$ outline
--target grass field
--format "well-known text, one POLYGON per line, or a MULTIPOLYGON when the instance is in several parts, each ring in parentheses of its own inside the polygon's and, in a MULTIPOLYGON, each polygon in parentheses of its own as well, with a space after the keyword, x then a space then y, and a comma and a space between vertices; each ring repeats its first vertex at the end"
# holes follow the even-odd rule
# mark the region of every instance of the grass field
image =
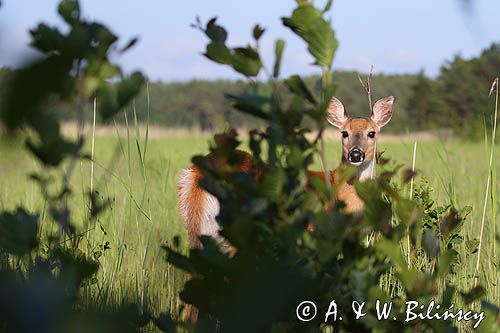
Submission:
MULTIPOLYGON (((82 250, 89 252, 102 252, 104 243, 109 242, 109 247, 100 258, 101 268, 96 283, 84 289, 87 293, 104 304, 113 304, 124 299, 132 299, 156 312, 178 309, 179 303, 177 295, 184 276, 165 262, 161 245, 172 241, 174 236, 181 235, 181 246, 186 250, 187 238, 177 211, 175 193, 176 177, 181 168, 188 166, 192 155, 207 152, 209 136, 195 133, 191 135, 175 133, 170 136, 149 138, 143 164, 140 159, 134 135, 109 135, 96 137, 94 187, 104 199, 111 199, 112 205, 89 230, 82 245, 82 250)), ((466 238, 479 238, 486 183, 489 152, 484 144, 455 141, 441 141, 437 140, 418 143, 416 167, 420 174, 428 178, 440 203, 452 202, 459 208, 469 204, 474 209, 463 230, 466 238)), ((28 178, 28 174, 40 170, 40 166, 27 153, 20 142, 0 139, 0 209, 12 209, 21 204, 33 211, 43 211, 45 205, 38 186, 28 178)), ((491 203, 487 205, 480 281, 487 286, 487 299, 500 303, 499 288, 498 258, 495 254, 493 227, 495 222, 499 231, 498 219, 491 216, 491 203)), ((72 178, 74 192, 72 196, 73 221, 84 231, 84 223, 88 208, 88 198, 85 194, 90 185, 90 162, 84 161, 78 163, 72 178)), ((385 155, 411 167, 413 152, 413 141, 404 141, 381 143, 378 148, 386 151, 385 155)), ((477 254, 465 256, 465 243, 459 247, 463 260, 455 278, 457 284, 464 289, 472 286, 477 254)), ((338 164, 340 156, 340 144, 330 140, 327 144, 327 164, 332 168, 338 164)), ((46 232, 48 227, 47 218, 44 214, 41 219, 42 232, 46 232)), ((500 154, 496 154, 494 164, 499 172, 500 154)), ((144 153, 145 148, 143 139, 140 146, 144 153)), ((90 145, 88 141, 86 150, 90 152, 90 145)), ((498 182, 495 189, 500 190, 498 182)))

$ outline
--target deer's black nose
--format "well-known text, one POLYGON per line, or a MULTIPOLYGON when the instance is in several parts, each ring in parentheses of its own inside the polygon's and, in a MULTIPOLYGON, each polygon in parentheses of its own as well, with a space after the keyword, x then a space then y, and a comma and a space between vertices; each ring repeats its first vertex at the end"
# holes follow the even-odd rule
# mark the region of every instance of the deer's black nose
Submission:
POLYGON ((364 152, 362 151, 358 148, 354 148, 350 150, 349 155, 349 161, 354 163, 358 163, 363 161, 365 156, 364 152))

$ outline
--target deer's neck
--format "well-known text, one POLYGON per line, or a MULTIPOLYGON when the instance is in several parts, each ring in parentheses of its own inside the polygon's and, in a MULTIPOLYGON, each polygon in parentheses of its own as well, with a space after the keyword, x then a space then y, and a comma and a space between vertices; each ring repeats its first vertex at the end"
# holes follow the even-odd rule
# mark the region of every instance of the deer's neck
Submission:
MULTIPOLYGON (((355 179, 361 181, 373 178, 374 172, 374 160, 370 160, 362 163, 358 167, 358 171, 355 179)), ((344 159, 342 159, 342 162, 347 164, 348 162, 344 159)))
POLYGON ((358 168, 359 168, 357 176, 360 181, 373 178, 374 172, 374 160, 370 160, 362 163, 358 168))

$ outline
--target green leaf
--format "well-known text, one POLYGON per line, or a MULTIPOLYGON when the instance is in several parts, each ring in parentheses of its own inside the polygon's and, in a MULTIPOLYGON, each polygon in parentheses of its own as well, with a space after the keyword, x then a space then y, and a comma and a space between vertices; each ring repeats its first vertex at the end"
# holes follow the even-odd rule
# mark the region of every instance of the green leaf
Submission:
POLYGON ((49 52, 56 51, 60 50, 62 45, 64 41, 64 37, 57 28, 52 28, 45 24, 39 24, 35 29, 29 30, 32 37, 31 46, 43 52, 49 52))
POLYGON ((141 88, 145 82, 145 78, 141 72, 134 72, 129 78, 124 80, 118 84, 118 103, 121 108, 125 106, 139 93, 141 88))
POLYGON ((396 213, 403 223, 411 226, 417 222, 422 219, 422 213, 416 201, 411 200, 402 198, 398 200, 394 203, 396 213))
POLYGON ((328 1, 325 6, 322 12, 325 13, 329 11, 330 10, 333 3, 333 0, 328 0, 328 1))
POLYGON ((273 77, 275 78, 279 77, 283 52, 285 45, 285 41, 282 39, 277 39, 275 43, 275 61, 273 69, 273 77))
POLYGON ((89 45, 96 51, 98 57, 106 57, 107 54, 110 48, 119 38, 110 30, 105 26, 101 24, 95 22, 87 26, 87 31, 89 32, 90 38, 89 45))
POLYGON ((41 162, 47 166, 58 166, 63 161, 66 156, 73 154, 78 155, 83 142, 73 142, 62 137, 56 132, 53 137, 47 138, 42 138, 39 143, 29 138, 26 142, 28 148, 41 162))
POLYGON ((462 224, 463 220, 462 218, 454 208, 452 208, 442 219, 439 225, 439 228, 441 233, 445 239, 446 239, 451 232, 457 228, 462 224))
POLYGON ((24 208, 19 207, 14 213, 4 212, 0 215, 0 248, 4 251, 11 254, 20 256, 28 253, 36 247, 38 243, 37 237, 38 231, 38 215, 28 213, 24 208))
POLYGON ((192 264, 189 260, 189 258, 173 250, 166 246, 161 247, 165 250, 166 254, 166 260, 173 265, 182 270, 189 273, 190 272, 194 272, 194 270, 192 264))
POLYGON ((375 247, 376 249, 385 256, 390 258, 397 268, 401 270, 406 270, 407 264, 403 257, 401 253, 399 242, 390 240, 382 237, 376 242, 375 247))
POLYGON ((482 300, 481 305, 481 310, 484 311, 484 321, 480 323, 480 324, 477 328, 477 333, 483 333, 496 332, 500 331, 500 311, 499 307, 491 303, 482 300))
POLYGON ((129 104, 134 97, 139 93, 141 88, 145 81, 144 76, 139 72, 135 72, 128 78, 123 80, 115 85, 106 84, 102 84, 97 92, 100 101, 98 109, 104 120, 108 120, 128 104, 129 104))
POLYGON ((465 237, 467 237, 465 243, 465 247, 468 254, 473 254, 477 252, 479 247, 479 240, 476 238, 470 239, 468 235, 465 237))
POLYGON ((169 313, 167 312, 163 312, 165 313, 161 313, 158 317, 152 319, 154 323, 162 332, 171 333, 175 332, 176 330, 176 324, 169 313))
POLYGON ((317 105, 317 102, 312 94, 300 76, 296 75, 294 75, 285 80, 285 84, 289 89, 289 90, 295 94, 299 95, 306 99, 314 105, 317 105))
POLYGON ((81 283, 93 276, 99 270, 99 264, 96 260, 89 258, 80 250, 75 250, 73 251, 61 249, 55 252, 55 257, 60 261, 60 271, 59 275, 71 284, 75 284, 77 288, 80 287, 81 283))
POLYGON ((261 27, 261 26, 257 24, 254 28, 252 33, 255 40, 258 41, 262 36, 265 31, 265 29, 261 27))
POLYGON ((206 52, 204 55, 208 58, 218 63, 223 64, 231 64, 233 59, 232 56, 231 52, 222 41, 213 41, 207 45, 206 52))
POLYGON ((282 193, 283 187, 286 177, 286 175, 282 169, 272 169, 265 173, 260 187, 261 192, 267 197, 273 200, 277 198, 282 193))
POLYGON ((135 46, 139 40, 139 38, 138 37, 134 37, 128 41, 126 45, 119 50, 120 53, 124 53, 126 52, 135 46))
POLYGON ((308 46, 308 50, 315 59, 315 64, 330 68, 333 60, 334 54, 337 48, 338 44, 333 31, 329 23, 324 19, 321 11, 308 4, 304 4, 295 9, 291 17, 289 18, 282 18, 283 24, 288 27, 305 41, 308 46))
POLYGON ((436 257, 438 256, 440 252, 441 244, 439 236, 435 232, 430 230, 426 230, 423 234, 422 239, 422 245, 427 254, 431 257, 436 257))
POLYGON ((262 66, 259 54, 256 50, 250 47, 244 48, 235 48, 232 59, 232 65, 235 70, 249 77, 254 77, 258 75, 262 66))
POLYGON ((66 56, 77 59, 81 58, 85 58, 93 48, 91 45, 92 38, 92 34, 90 30, 86 26, 82 25, 75 25, 71 30, 67 36, 66 41, 63 46, 62 53, 66 56))
POLYGON ((58 10, 58 12, 64 20, 68 23, 72 25, 76 23, 80 20, 80 9, 79 2, 76 0, 62 0, 59 5, 58 10))
POLYGON ((465 304, 468 305, 482 298, 485 294, 485 289, 481 286, 476 286, 469 290, 469 291, 460 293, 462 297, 465 304))
POLYGON ((236 96, 232 95, 227 95, 227 97, 234 100, 235 102, 233 105, 233 107, 239 110, 252 115, 266 120, 270 119, 271 107, 271 100, 268 96, 251 95, 246 93, 241 95, 236 96))
POLYGON ((226 41, 227 37, 227 32, 223 27, 216 24, 217 17, 214 17, 207 23, 205 31, 206 35, 213 41, 220 42, 224 43, 226 41))
POLYGON ((437 275, 442 278, 446 277, 451 271, 453 265, 457 263, 458 261, 459 254, 454 250, 448 250, 439 257, 437 275))

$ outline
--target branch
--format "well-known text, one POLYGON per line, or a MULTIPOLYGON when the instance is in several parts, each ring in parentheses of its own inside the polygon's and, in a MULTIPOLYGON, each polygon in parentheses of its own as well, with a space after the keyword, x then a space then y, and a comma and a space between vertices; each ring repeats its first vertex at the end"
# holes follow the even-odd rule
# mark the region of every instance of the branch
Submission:
POLYGON ((358 74, 358 79, 361 85, 367 94, 369 103, 370 110, 373 114, 372 94, 371 87, 371 83, 373 71, 373 65, 371 65, 370 71, 368 76, 367 78, 367 82, 366 86, 365 84, 359 75, 358 74))

